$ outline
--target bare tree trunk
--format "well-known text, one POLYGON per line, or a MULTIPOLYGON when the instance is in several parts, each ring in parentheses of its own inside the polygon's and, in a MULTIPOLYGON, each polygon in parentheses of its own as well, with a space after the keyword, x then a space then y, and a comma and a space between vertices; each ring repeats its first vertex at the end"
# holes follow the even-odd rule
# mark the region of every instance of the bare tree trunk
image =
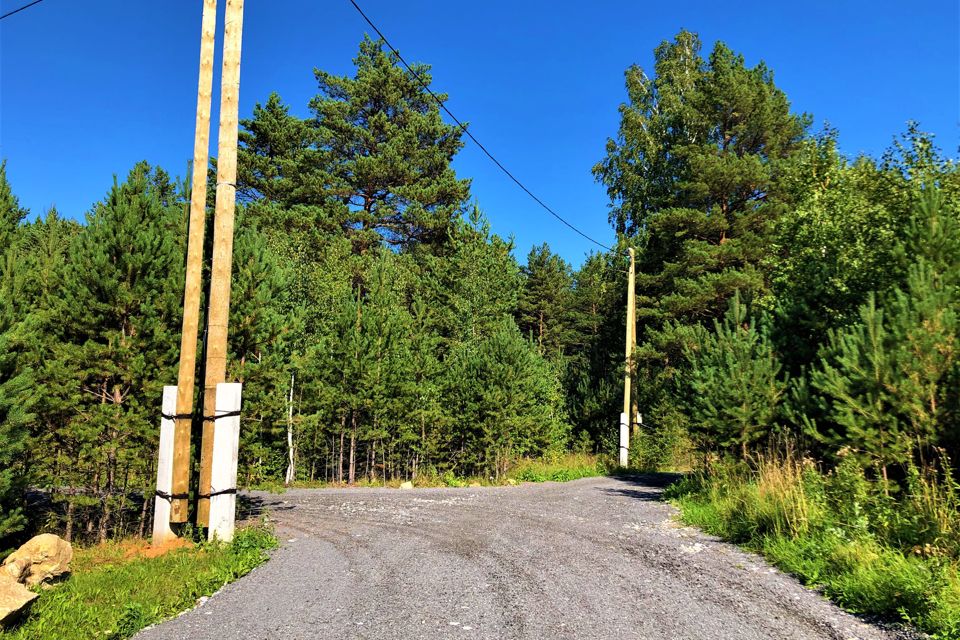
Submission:
POLYGON ((141 509, 137 537, 143 539, 146 525, 146 521, 148 517, 148 506, 150 503, 149 497, 145 495, 141 509))
POLYGON ((75 506, 74 501, 68 498, 67 503, 66 520, 64 538, 67 542, 72 542, 74 520, 75 506))
POLYGON ((295 477, 295 458, 293 440, 293 421, 292 421, 295 374, 292 373, 288 401, 287 424, 288 467, 286 472, 285 485, 288 485, 294 481, 295 477))
POLYGON ((345 413, 341 420, 341 426, 339 446, 339 457, 337 478, 339 483, 343 484, 344 472, 344 449, 345 427, 346 417, 345 413))
POLYGON ((102 543, 106 541, 109 527, 109 523, 111 516, 111 509, 109 495, 102 500, 103 508, 103 512, 99 521, 97 536, 97 542, 102 543))
POLYGON ((357 418, 356 413, 354 410, 351 414, 351 425, 350 446, 349 459, 348 482, 351 486, 355 483, 356 469, 356 446, 357 424, 357 418))

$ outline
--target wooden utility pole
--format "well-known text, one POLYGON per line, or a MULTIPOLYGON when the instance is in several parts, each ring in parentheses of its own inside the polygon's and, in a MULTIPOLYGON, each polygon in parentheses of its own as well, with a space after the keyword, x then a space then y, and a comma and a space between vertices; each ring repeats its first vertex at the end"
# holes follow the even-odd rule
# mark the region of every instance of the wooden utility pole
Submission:
POLYGON ((633 357, 635 338, 635 258, 634 248, 628 249, 629 257, 628 287, 627 294, 625 356, 624 391, 623 412, 620 417, 619 464, 622 468, 628 466, 629 445, 631 416, 633 409, 631 390, 633 373, 633 357))
POLYGON ((187 521, 190 468, 191 431, 194 396, 205 221, 210 120, 217 0, 204 0, 202 16, 200 61, 189 223, 186 274, 179 368, 176 400, 173 453, 173 473, 171 487, 170 523, 183 523, 187 521))
POLYGON ((218 146, 216 199, 214 225, 212 268, 207 324, 207 349, 204 387, 203 426, 200 467, 197 525, 208 527, 217 394, 217 384, 225 381, 235 211, 238 125, 238 110, 243 8, 243 0, 228 0, 226 4, 218 146))
MULTIPOLYGON (((639 420, 638 415, 638 405, 636 373, 636 364, 633 358, 636 351, 637 335, 637 324, 635 294, 635 274, 634 269, 631 269, 631 277, 633 277, 634 282, 629 285, 630 289, 628 294, 633 305, 628 309, 630 324, 630 352, 629 360, 631 380, 631 403, 629 417, 632 435, 636 435, 639 428, 637 424, 639 420)), ((631 264, 635 266, 633 252, 631 249, 631 264)))

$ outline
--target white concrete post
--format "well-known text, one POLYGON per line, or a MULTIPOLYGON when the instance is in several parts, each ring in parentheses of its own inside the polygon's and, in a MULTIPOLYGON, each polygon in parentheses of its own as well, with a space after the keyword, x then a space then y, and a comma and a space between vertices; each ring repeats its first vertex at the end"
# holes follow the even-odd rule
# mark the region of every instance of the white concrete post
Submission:
POLYGON ((175 422, 172 418, 176 411, 177 386, 163 386, 161 418, 157 465, 156 489, 158 493, 155 498, 152 544, 160 545, 175 537, 170 525, 171 501, 169 497, 163 497, 161 493, 169 496, 172 490, 174 427, 175 422))
POLYGON ((236 511, 236 496, 241 397, 242 383, 219 383, 216 387, 216 419, 214 423, 213 450, 211 476, 211 488, 208 539, 229 542, 233 540, 236 511))
POLYGON ((628 467, 629 443, 629 428, 628 413, 620 413, 619 449, 619 465, 622 467, 628 467))

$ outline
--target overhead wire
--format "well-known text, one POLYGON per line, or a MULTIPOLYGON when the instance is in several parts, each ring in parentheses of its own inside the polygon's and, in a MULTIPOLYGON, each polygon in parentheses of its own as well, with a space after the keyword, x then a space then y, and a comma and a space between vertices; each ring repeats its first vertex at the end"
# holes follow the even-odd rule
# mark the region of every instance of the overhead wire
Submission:
MULTIPOLYGON (((595 239, 567 220, 548 205, 501 163, 486 146, 481 143, 477 138, 456 115, 452 112, 423 79, 419 73, 404 59, 397 48, 392 45, 385 35, 359 5, 355 0, 349 1, 364 20, 377 34, 384 43, 394 54, 407 70, 437 104, 453 121, 457 126, 500 170, 543 209, 568 228, 590 242, 608 251, 617 252, 614 248, 595 239)), ((35 0, 0 16, 0 21, 38 4, 44 0, 35 0)))
POLYGON ((4 14, 0 16, 0 20, 5 19, 13 15, 42 2, 44 0, 35 0, 14 10, 4 14))
POLYGON ((421 77, 403 57, 395 46, 391 44, 384 34, 362 9, 355 0, 348 0, 360 15, 409 72, 438 105, 456 124, 465 135, 509 178, 541 207, 567 227, 590 242, 602 248, 615 253, 615 249, 593 238, 568 221, 536 195, 497 159, 467 128, 450 110, 421 77))

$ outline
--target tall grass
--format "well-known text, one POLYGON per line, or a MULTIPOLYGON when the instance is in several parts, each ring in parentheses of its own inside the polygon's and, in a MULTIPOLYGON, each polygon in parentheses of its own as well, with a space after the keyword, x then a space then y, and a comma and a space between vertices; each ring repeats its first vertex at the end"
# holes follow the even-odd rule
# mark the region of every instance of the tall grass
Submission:
POLYGON ((755 550, 811 586, 817 586, 840 605, 856 613, 875 614, 908 622, 939 638, 960 638, 960 490, 944 464, 908 468, 900 483, 885 483, 859 467, 852 458, 844 458, 832 471, 824 472, 812 461, 791 453, 758 457, 749 464, 725 463, 716 465, 710 472, 693 474, 669 488, 666 494, 680 507, 684 521, 755 550))

